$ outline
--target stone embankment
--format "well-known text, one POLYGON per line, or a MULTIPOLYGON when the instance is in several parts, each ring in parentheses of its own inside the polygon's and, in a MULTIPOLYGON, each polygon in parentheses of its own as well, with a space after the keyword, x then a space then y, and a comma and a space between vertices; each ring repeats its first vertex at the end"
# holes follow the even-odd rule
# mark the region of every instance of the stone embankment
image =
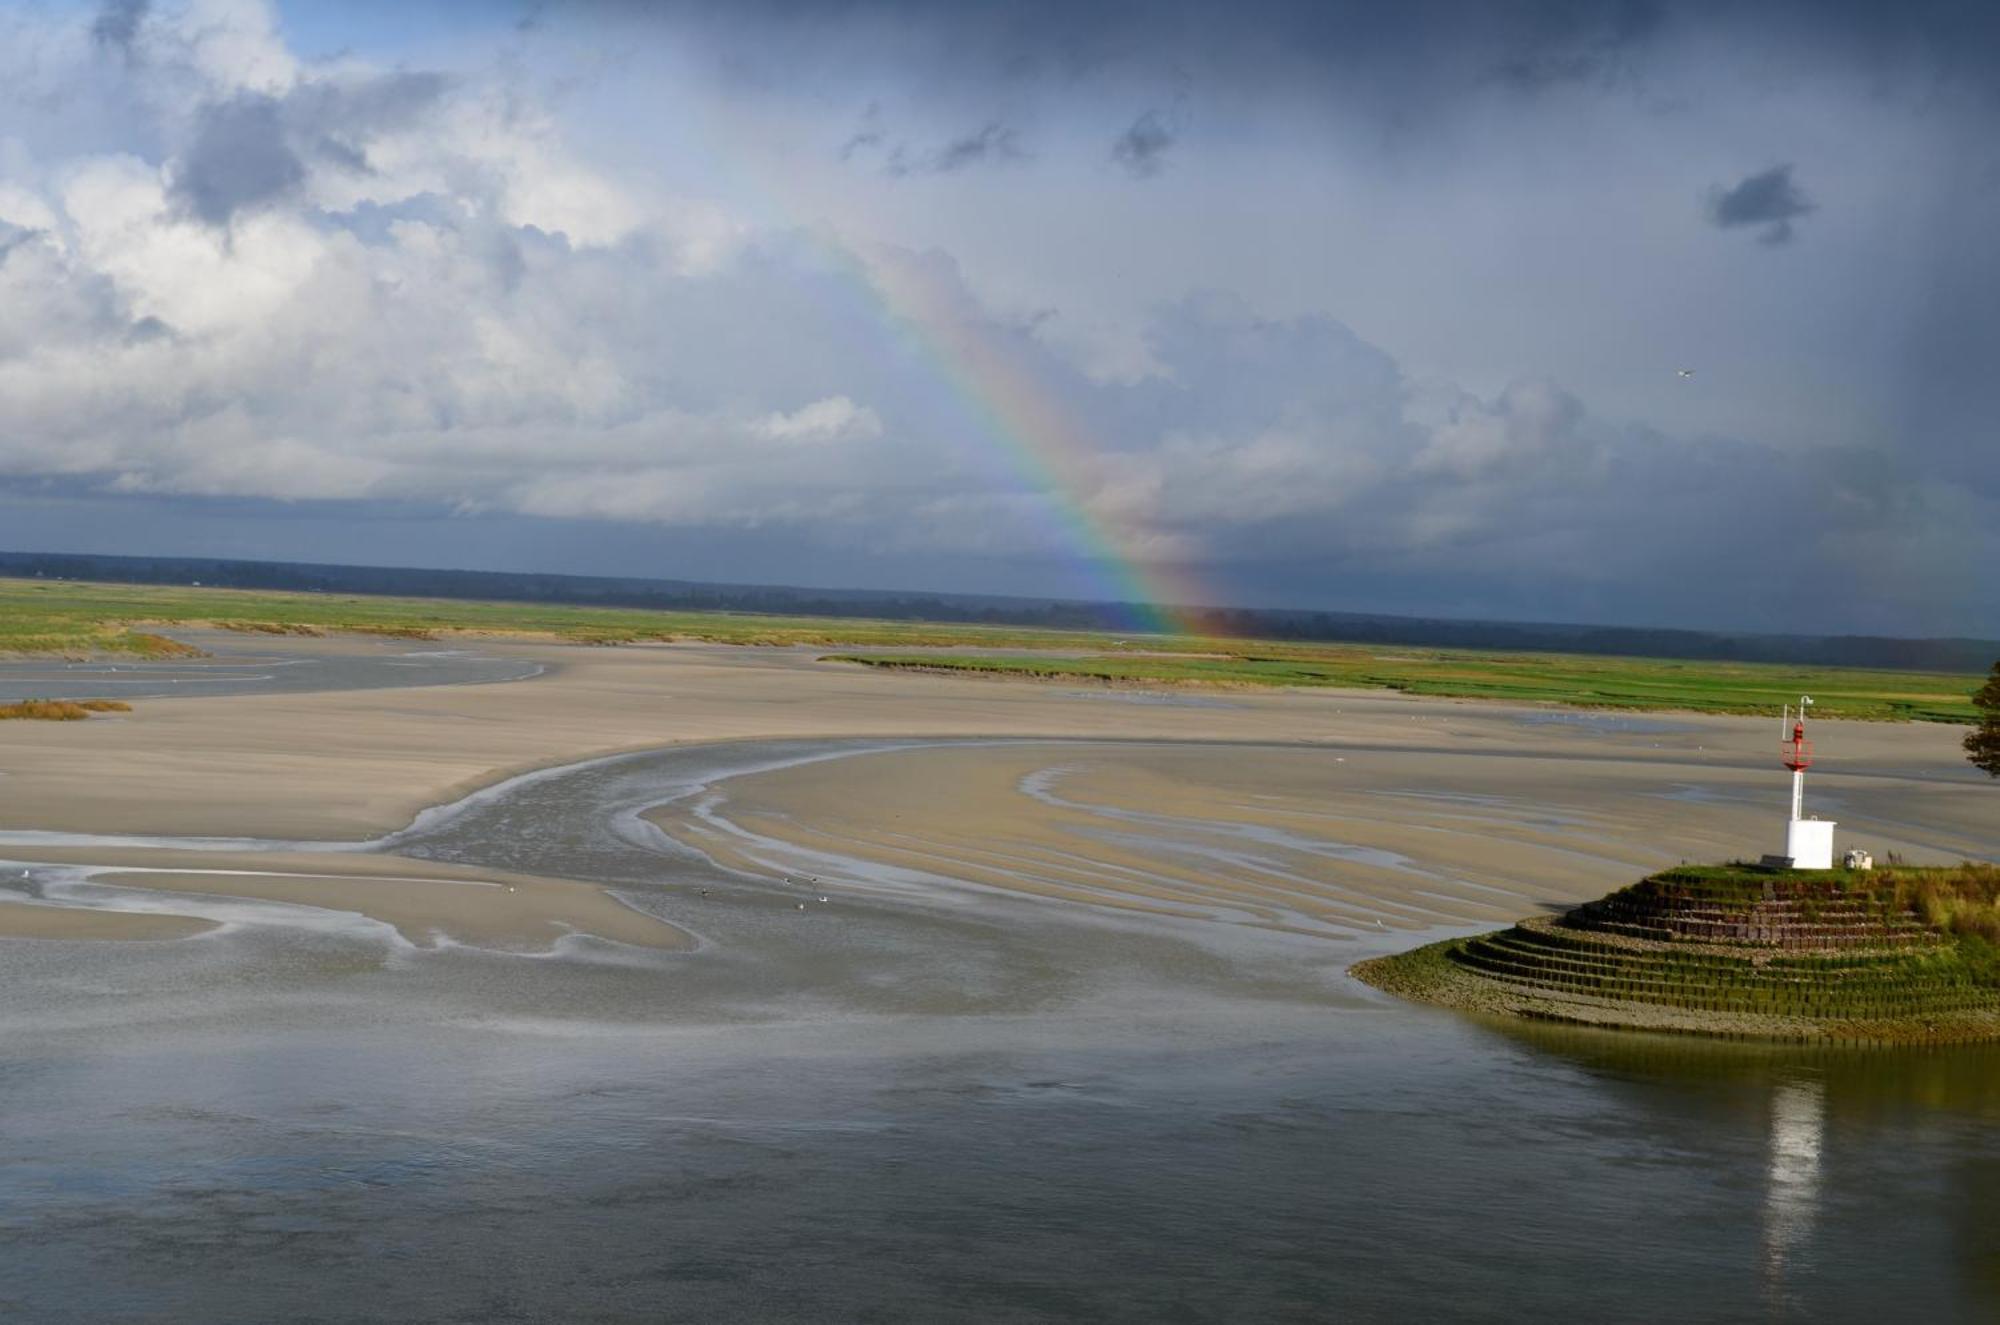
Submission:
POLYGON ((1559 917, 1529 919, 1505 930, 1358 964, 1356 977, 1393 993, 1467 1010, 1606 1026, 1785 1039, 1926 1042, 2000 1038, 2000 953, 1984 936, 1954 928, 1954 921, 1992 904, 1993 868, 1969 865, 1956 870, 1764 872, 1751 867, 1687 868, 1665 872, 1559 917))

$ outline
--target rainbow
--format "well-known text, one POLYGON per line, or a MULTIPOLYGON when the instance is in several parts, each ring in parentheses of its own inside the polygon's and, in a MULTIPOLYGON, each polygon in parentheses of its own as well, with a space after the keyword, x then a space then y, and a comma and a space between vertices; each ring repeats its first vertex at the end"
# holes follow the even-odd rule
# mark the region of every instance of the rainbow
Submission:
POLYGON ((987 444, 982 460, 1001 460, 1006 478, 1044 497, 1051 517, 1050 543, 1074 559, 1089 586, 1088 596, 1129 608, 1125 629, 1153 633, 1217 634, 1219 625, 1200 605, 1222 600, 1175 566, 1185 559, 1160 556, 1161 536, 1137 518, 1107 514, 1087 498, 1099 490, 1100 453, 1081 421, 1037 373, 1019 337, 991 324, 966 304, 957 282, 943 278, 936 264, 884 252, 872 256, 827 225, 805 223, 806 210, 788 198, 794 187, 782 170, 758 168, 762 158, 757 131, 729 106, 710 103, 700 106, 698 139, 709 151, 709 164, 765 200, 780 227, 813 243, 872 321, 896 331, 952 394, 976 436, 987 444))
POLYGON ((1080 559, 1105 600, 1131 607, 1130 629, 1159 633, 1210 633, 1214 627, 1193 607, 1207 596, 1197 584, 1175 577, 1142 550, 1154 536, 1134 522, 1093 514, 1083 495, 1095 489, 1095 447, 1071 410, 1040 380, 1014 336, 990 324, 966 306, 957 284, 941 279, 932 263, 866 257, 842 242, 822 235, 840 265, 861 282, 887 323, 902 330, 910 344, 952 390, 978 430, 1011 463, 1012 474, 1049 500, 1062 528, 1058 535, 1080 559))

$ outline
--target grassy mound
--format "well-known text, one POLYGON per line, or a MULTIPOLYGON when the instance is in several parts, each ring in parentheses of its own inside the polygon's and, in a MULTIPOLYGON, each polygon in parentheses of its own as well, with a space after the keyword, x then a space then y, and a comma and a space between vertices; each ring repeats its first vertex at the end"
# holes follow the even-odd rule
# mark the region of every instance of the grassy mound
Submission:
POLYGON ((1508 930, 1446 942, 1355 966, 1356 976, 1389 992, 1462 1009, 1585 1024, 1740 1036, 1917 1042, 2000 1038, 2000 867, 1970 863, 1952 868, 1767 872, 1753 867, 1680 868, 1658 874, 1558 918, 1527 919, 1508 930))

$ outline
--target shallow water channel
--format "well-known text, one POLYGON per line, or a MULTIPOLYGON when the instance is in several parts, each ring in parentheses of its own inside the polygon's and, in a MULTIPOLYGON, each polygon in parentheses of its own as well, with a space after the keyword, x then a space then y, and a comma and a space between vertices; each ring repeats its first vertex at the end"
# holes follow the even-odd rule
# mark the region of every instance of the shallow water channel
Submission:
POLYGON ((607 882, 701 938, 694 954, 646 954, 581 938, 551 958, 399 950, 370 929, 246 924, 177 944, 0 944, 0 1316, 28 1320, 658 1320, 1995 1319, 2000 1297, 2000 1050, 1821 1052, 1489 1024, 1376 996, 1343 974, 1355 958, 1414 941, 1408 933, 1341 940, 961 891, 859 890, 802 911, 796 888, 719 870, 638 816, 730 773, 863 748, 771 742, 614 759, 518 780, 427 817, 384 845, 411 855, 607 882))
POLYGON ((0 661, 0 703, 31 699, 129 699, 292 693, 486 683, 527 679, 544 671, 540 663, 432 642, 342 637, 330 644, 291 637, 263 640, 255 635, 225 631, 175 629, 171 637, 201 649, 201 656, 166 661, 104 657, 85 660, 15 659, 0 661))

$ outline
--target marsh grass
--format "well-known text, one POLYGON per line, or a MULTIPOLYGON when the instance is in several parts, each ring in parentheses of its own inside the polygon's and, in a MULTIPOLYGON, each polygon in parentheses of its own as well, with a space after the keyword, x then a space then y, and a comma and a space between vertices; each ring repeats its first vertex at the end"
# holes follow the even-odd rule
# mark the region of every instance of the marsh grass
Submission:
POLYGON ((978 625, 703 612, 675 612, 538 603, 441 600, 364 595, 113 584, 0 577, 0 654, 63 655, 114 653, 170 656, 170 651, 196 652, 150 632, 164 626, 219 628, 247 634, 312 637, 342 631, 422 640, 462 636, 492 636, 600 644, 692 642, 785 646, 893 648, 958 646, 1025 649, 1116 648, 1120 640, 1108 634, 978 625))
POLYGON ((1555 704, 1592 709, 1773 715, 1803 692, 1813 694, 1818 716, 1876 720, 1973 721, 1971 698, 1977 676, 1629 658, 1332 645, 1294 646, 1216 640, 1195 642, 1173 657, 1156 652, 964 655, 849 652, 834 659, 879 668, 1116 685, 1384 688, 1414 695, 1555 704))
POLYGON ((161 659, 199 652, 157 633, 162 626, 217 627, 249 634, 311 637, 340 631, 416 640, 485 636, 607 645, 682 642, 847 649, 836 659, 871 666, 1119 685, 1387 688, 1414 695, 1557 704, 1582 708, 1771 714, 1803 692, 1813 695, 1823 717, 1968 722, 1976 718, 1970 697, 1983 678, 1967 675, 1572 655, 1169 636, 1122 637, 1106 633, 963 624, 620 609, 556 604, 446 600, 0 578, 0 654, 85 656, 110 653, 161 659), (902 652, 948 648, 978 652, 902 652))
POLYGON ((1927 924, 1947 934, 1975 938, 1988 947, 2000 947, 2000 865, 1969 862, 1947 870, 1880 870, 1876 886, 1887 891, 1898 905, 1915 910, 1927 924))
POLYGON ((0 720, 78 721, 86 719, 94 714, 131 711, 131 704, 114 700, 87 700, 79 701, 38 699, 0 705, 0 720))

